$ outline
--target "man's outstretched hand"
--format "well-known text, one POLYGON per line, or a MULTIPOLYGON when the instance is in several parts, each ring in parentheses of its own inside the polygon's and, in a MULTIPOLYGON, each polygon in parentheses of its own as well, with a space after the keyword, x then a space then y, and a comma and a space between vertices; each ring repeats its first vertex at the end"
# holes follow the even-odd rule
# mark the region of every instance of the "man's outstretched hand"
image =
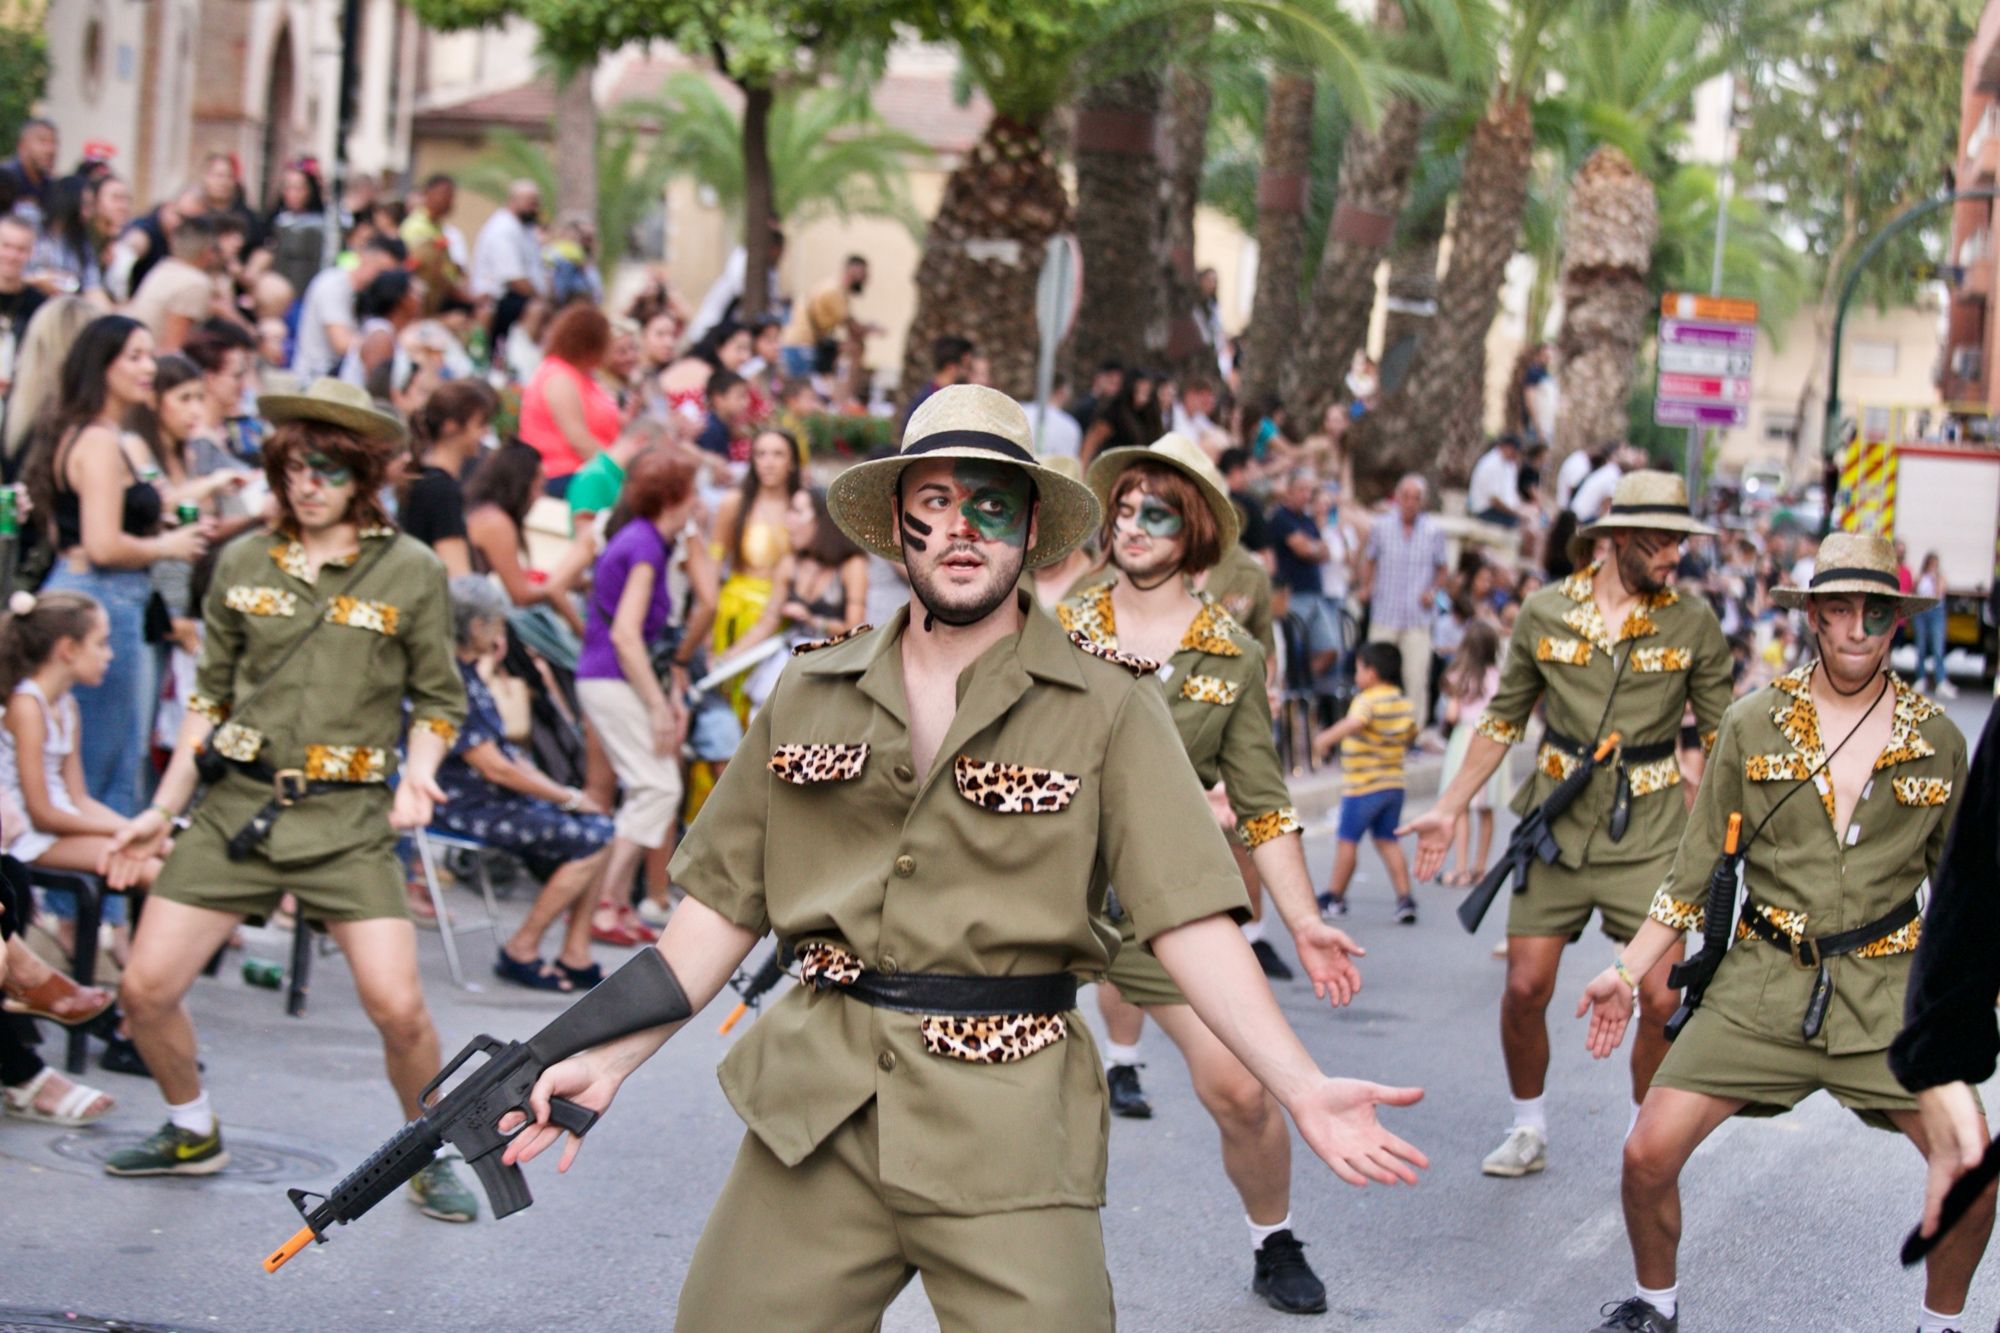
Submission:
POLYGON ((1376 1106, 1409 1106, 1424 1096, 1421 1088, 1398 1088, 1354 1079, 1326 1078, 1289 1109, 1304 1139, 1342 1180, 1359 1188, 1372 1181, 1387 1185, 1417 1183, 1416 1171, 1429 1166, 1427 1155, 1383 1127, 1377 1119, 1376 1106))

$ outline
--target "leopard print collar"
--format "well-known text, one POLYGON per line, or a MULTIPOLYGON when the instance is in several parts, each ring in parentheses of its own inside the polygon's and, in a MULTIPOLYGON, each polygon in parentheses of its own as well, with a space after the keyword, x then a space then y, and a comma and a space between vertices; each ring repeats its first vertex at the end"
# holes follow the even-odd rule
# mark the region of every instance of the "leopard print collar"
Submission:
MULTIPOLYGON (((1112 595, 1113 583, 1106 583, 1086 590, 1058 605, 1057 616, 1063 628, 1074 635, 1080 634, 1114 651, 1118 646, 1112 595)), ((1235 636, 1247 637, 1247 633, 1219 602, 1204 590, 1193 594, 1202 605, 1186 630, 1176 652, 1192 651, 1230 657, 1241 656, 1243 651, 1234 640, 1235 636)))
POLYGON ((1594 599, 1592 579, 1601 566, 1598 561, 1576 571, 1557 585, 1561 592, 1576 604, 1560 618, 1583 639, 1608 655, 1612 654, 1616 644, 1657 634, 1659 629, 1651 614, 1677 603, 1679 595, 1671 586, 1642 597, 1627 615, 1616 640, 1612 639, 1594 599))
MULTIPOLYGON (((281 528, 276 535, 283 540, 269 548, 270 556, 279 569, 291 577, 309 585, 316 583, 307 552, 294 531, 281 528)), ((393 538, 399 529, 384 525, 372 525, 359 529, 357 536, 362 540, 393 538)), ((359 548, 353 553, 323 561, 322 568, 344 569, 352 566, 360 556, 359 548)))
MULTIPOLYGON (((1809 768, 1817 768, 1827 757, 1810 683, 1814 663, 1809 662, 1773 680, 1772 687, 1782 697, 1770 715, 1774 724, 1809 768)), ((1893 695, 1892 731, 1872 770, 1878 772, 1937 753, 1919 729, 1921 723, 1942 714, 1944 709, 1918 692, 1893 671, 1888 674, 1893 695)), ((1818 783, 1821 800, 1831 820, 1835 815, 1834 794, 1830 783, 1818 783)))

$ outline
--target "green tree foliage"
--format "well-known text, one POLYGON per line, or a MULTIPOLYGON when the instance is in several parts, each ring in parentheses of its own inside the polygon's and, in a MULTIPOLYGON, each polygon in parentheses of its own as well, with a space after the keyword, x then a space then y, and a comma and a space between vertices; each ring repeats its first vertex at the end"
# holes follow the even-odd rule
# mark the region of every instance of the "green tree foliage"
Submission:
MULTIPOLYGON (((769 122, 768 141, 775 212, 790 226, 828 216, 889 216, 920 234, 923 225, 908 196, 907 172, 929 160, 930 151, 921 140, 886 126, 870 105, 865 86, 839 86, 809 89, 788 88, 775 94, 769 122)), ((619 107, 620 116, 651 124, 660 136, 660 159, 674 174, 685 175, 712 189, 730 217, 742 219, 746 193, 741 115, 710 80, 691 70, 671 76, 657 98, 619 107)))
POLYGON ((39 27, 21 28, 0 25, 0 144, 11 146, 36 103, 44 94, 50 67, 45 35, 39 27))

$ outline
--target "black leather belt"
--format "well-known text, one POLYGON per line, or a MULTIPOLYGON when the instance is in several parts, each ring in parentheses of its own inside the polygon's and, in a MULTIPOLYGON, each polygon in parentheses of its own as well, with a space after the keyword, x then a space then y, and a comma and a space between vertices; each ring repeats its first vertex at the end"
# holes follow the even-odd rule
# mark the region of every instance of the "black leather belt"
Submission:
MULTIPOLYGON (((1613 843, 1621 841, 1629 826, 1631 792, 1627 767, 1636 764, 1645 764, 1675 757, 1678 747, 1677 739, 1671 739, 1644 745, 1621 745, 1611 761, 1614 773, 1614 795, 1608 823, 1608 833, 1613 843)), ((1581 759, 1594 755, 1596 747, 1563 735, 1552 728, 1545 728, 1543 742, 1565 754, 1581 759)))
POLYGON ((1802 1034, 1810 1040, 1821 1030, 1830 996, 1830 980, 1824 960, 1860 949, 1898 932, 1919 917, 1918 901, 1914 894, 1882 917, 1855 929, 1819 937, 1795 939, 1775 925, 1754 900, 1746 902, 1740 919, 1752 934, 1789 953, 1798 967, 1818 972, 1802 1024, 1802 1034))
POLYGON ((307 778, 301 769, 275 769, 263 762, 225 759, 227 766, 257 781, 271 785, 273 795, 226 843, 226 853, 231 862, 247 859, 256 848, 263 843, 284 811, 301 800, 331 791, 358 789, 366 784, 307 778))
POLYGON ((1078 984, 1073 975, 1064 973, 1011 977, 986 977, 917 973, 886 973, 866 969, 850 982, 840 982, 822 973, 812 977, 810 984, 817 990, 833 989, 874 1007, 933 1015, 964 1016, 992 1016, 1018 1014, 1059 1014, 1075 1008, 1078 984))

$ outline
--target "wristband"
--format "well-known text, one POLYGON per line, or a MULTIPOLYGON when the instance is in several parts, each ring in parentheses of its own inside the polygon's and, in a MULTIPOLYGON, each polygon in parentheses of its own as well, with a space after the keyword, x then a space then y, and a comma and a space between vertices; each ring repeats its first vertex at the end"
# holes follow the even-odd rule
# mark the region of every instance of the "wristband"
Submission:
POLYGON ((560 810, 565 813, 574 813, 581 807, 583 795, 578 789, 569 786, 565 791, 564 799, 559 803, 560 810))
POLYGON ((171 825, 178 817, 175 812, 160 804, 154 804, 148 807, 150 811, 159 813, 165 822, 171 825))
POLYGON ((1615 955, 1611 966, 1618 978, 1630 989, 1636 992, 1639 988, 1639 982, 1632 973, 1621 954, 1615 955))

